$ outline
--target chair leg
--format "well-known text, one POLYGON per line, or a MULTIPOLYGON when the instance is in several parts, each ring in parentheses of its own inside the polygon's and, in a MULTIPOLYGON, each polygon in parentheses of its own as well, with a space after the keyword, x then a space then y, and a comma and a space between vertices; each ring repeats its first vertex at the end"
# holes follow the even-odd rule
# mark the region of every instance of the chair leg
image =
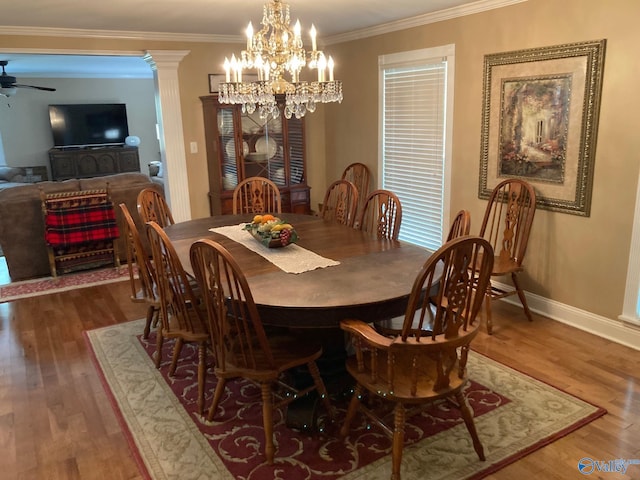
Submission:
POLYGON ((55 261, 55 257, 53 252, 53 248, 50 246, 47 247, 48 252, 48 256, 50 269, 51 277, 56 279, 57 275, 57 269, 55 261))
POLYGON ((396 405, 394 412, 394 426, 392 452, 392 471, 391 480, 400 480, 400 469, 403 451, 405 418, 406 414, 404 405, 399 402, 396 405))
POLYGON ((476 430, 473 418, 473 415, 465 397, 460 390, 456 395, 465 424, 472 438, 474 448, 480 460, 485 461, 484 451, 476 430))
POLYGON ((206 345, 203 341, 199 345, 198 358, 199 356, 198 373, 198 413, 202 415, 204 408, 204 390, 206 378, 206 345))
POLYGON ((518 282, 516 273, 512 271, 511 277, 512 275, 512 281, 516 289, 517 294, 522 304, 525 314, 529 321, 533 321, 533 319, 527 303, 525 295, 518 282))
POLYGON ((154 307, 154 313, 152 325, 156 329, 158 325, 160 320, 160 316, 162 313, 160 308, 158 307, 154 307))
POLYGON ((169 376, 173 376, 177 367, 177 363, 180 355, 183 344, 183 342, 182 338, 178 337, 177 336, 174 348, 173 356, 171 364, 169 371, 169 376))
POLYGON ((156 368, 160 368, 161 363, 162 359, 162 351, 164 340, 163 334, 162 332, 162 328, 157 329, 156 348, 156 353, 155 364, 156 368))
POLYGON ((224 378, 217 378, 217 383, 215 388, 214 395, 208 414, 207 419, 210 423, 213 420, 214 416, 223 394, 225 390, 226 382, 227 380, 224 378))
POLYGON ((484 300, 485 306, 485 311, 487 331, 488 335, 492 335, 492 330, 493 326, 492 322, 491 301, 492 303, 491 285, 489 284, 484 300))
POLYGON ((312 377, 318 393, 328 413, 331 420, 334 420, 335 416, 329 398, 325 385, 320 375, 319 370, 315 361, 313 361, 306 364, 312 377))
POLYGON ((354 417, 360 403, 363 391, 363 387, 359 384, 357 384, 354 390, 354 393, 351 399, 342 428, 341 427, 340 434, 342 437, 346 437, 349 431, 350 425, 354 417))
POLYGON ((274 460, 275 448, 273 440, 273 411, 271 387, 271 383, 262 383, 261 388, 262 392, 263 414, 263 419, 265 438, 265 453, 267 464, 272 465, 274 460))
POLYGON ((458 372, 459 378, 463 378, 465 374, 466 367, 468 359, 468 353, 471 345, 467 344, 461 347, 460 352, 460 359, 458 363, 458 372))
POLYGON ((143 333, 143 339, 147 339, 149 335, 153 318, 155 314, 155 307, 154 307, 150 305, 147 310, 146 319, 145 325, 143 333))

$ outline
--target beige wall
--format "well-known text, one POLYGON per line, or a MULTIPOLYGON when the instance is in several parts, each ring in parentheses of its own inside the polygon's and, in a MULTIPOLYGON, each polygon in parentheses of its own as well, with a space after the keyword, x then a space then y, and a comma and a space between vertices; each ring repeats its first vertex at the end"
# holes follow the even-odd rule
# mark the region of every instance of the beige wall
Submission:
MULTIPOLYGON (((526 261, 525 289, 546 298, 612 319, 621 314, 638 175, 638 154, 640 143, 635 115, 640 109, 640 99, 636 87, 640 66, 636 59, 640 36, 637 20, 640 16, 640 0, 530 0, 525 3, 390 34, 331 46, 327 49, 337 59, 336 76, 344 81, 345 101, 341 104, 326 105, 308 118, 308 144, 309 182, 312 187, 312 205, 317 205, 327 185, 336 178, 348 163, 360 161, 369 165, 377 179, 377 58, 382 54, 452 44, 456 46, 456 73, 453 147, 452 212, 464 207, 472 211, 472 231, 476 233, 487 201, 478 199, 483 59, 484 54, 605 38, 607 42, 604 80, 595 166, 592 208, 589 218, 538 210, 526 261)), ((0 36, 0 51, 15 48, 58 48, 132 51, 154 49, 191 50, 179 67, 180 89, 192 213, 194 218, 208 215, 206 165, 200 96, 208 94, 207 73, 219 73, 221 60, 232 50, 232 45, 153 41, 0 36), (200 148, 197 154, 189 154, 188 144, 195 140, 200 148)))
POLYGON ((562 0, 530 0, 524 3, 431 25, 332 46, 331 54, 340 61, 336 68, 337 74, 344 82, 345 101, 341 107, 326 109, 327 176, 337 176, 344 166, 357 159, 377 170, 377 57, 382 54, 453 44, 456 50, 455 97, 451 212, 465 207, 472 212, 472 233, 477 233, 487 201, 478 199, 478 178, 480 165, 483 57, 487 54, 590 40, 607 39, 600 121, 595 159, 592 209, 589 218, 537 210, 526 260, 525 290, 565 304, 613 319, 622 313, 622 307, 638 176, 638 153, 640 146, 637 117, 640 101, 636 86, 640 73, 640 63, 636 59, 640 36, 637 20, 640 16, 640 2, 633 0, 562 0))

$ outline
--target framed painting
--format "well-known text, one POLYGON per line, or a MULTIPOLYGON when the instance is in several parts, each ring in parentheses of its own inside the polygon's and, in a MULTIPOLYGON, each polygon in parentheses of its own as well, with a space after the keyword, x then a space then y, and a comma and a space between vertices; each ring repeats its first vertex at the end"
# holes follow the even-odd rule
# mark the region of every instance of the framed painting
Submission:
POLYGON ((605 40, 593 41, 486 55, 484 60, 482 138, 479 198, 488 198, 496 184, 509 177, 521 178, 531 183, 536 190, 538 207, 545 209, 589 217, 591 199, 597 130, 604 64, 605 40))
POLYGON ((225 82, 225 74, 223 73, 221 74, 210 74, 208 75, 209 83, 209 93, 213 94, 219 92, 219 85, 221 82, 225 82))

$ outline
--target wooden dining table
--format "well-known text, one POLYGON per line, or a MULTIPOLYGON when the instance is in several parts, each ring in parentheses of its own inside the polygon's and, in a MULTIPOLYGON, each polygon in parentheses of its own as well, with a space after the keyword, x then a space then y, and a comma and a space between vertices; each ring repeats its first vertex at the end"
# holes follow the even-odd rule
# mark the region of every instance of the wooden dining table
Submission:
POLYGON ((297 245, 324 257, 338 261, 339 265, 316 269, 297 274, 287 273, 260 255, 223 235, 211 232, 211 228, 229 225, 238 225, 238 229, 252 220, 252 215, 224 215, 191 220, 166 227, 165 231, 172 242, 185 269, 192 274, 189 256, 190 245, 198 239, 209 238, 224 245, 235 258, 245 275, 264 324, 279 327, 337 329, 342 318, 357 318, 369 322, 404 314, 415 277, 430 254, 429 250, 401 241, 381 239, 353 228, 326 221, 317 216, 294 214, 280 214, 282 219, 293 225, 298 235, 297 245))
MULTIPOLYGON (((193 275, 189 255, 190 246, 197 240, 207 238, 220 243, 228 249, 238 263, 246 277, 263 324, 272 328, 294 330, 300 341, 313 341, 322 344, 323 353, 317 364, 329 392, 343 396, 351 395, 352 381, 344 366, 347 353, 343 332, 339 328, 340 321, 347 318, 355 318, 370 322, 403 315, 416 277, 431 251, 405 242, 381 239, 353 228, 326 221, 316 216, 293 214, 280 214, 282 219, 293 225, 298 235, 297 245, 326 258, 338 261, 338 265, 315 269, 297 274, 287 273, 260 255, 222 234, 211 232, 211 228, 234 225, 240 230, 253 219, 253 215, 224 215, 192 220, 164 227, 186 271, 193 275)), ((285 421, 290 428, 304 429, 317 423, 318 399, 312 396, 304 396, 288 405, 285 421)), ((292 247, 288 246, 281 249, 285 252, 292 247)))

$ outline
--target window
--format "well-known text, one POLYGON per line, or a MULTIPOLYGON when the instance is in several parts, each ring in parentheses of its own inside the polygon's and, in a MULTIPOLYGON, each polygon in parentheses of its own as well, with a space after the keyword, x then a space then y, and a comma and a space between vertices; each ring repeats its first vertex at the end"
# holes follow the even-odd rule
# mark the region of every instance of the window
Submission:
POLYGON ((380 160, 381 171, 379 175, 383 188, 393 191, 401 200, 403 211, 400 239, 434 250, 440 247, 448 227, 449 215, 449 199, 453 94, 454 45, 442 47, 381 56, 379 60, 380 114, 381 131, 380 160))

